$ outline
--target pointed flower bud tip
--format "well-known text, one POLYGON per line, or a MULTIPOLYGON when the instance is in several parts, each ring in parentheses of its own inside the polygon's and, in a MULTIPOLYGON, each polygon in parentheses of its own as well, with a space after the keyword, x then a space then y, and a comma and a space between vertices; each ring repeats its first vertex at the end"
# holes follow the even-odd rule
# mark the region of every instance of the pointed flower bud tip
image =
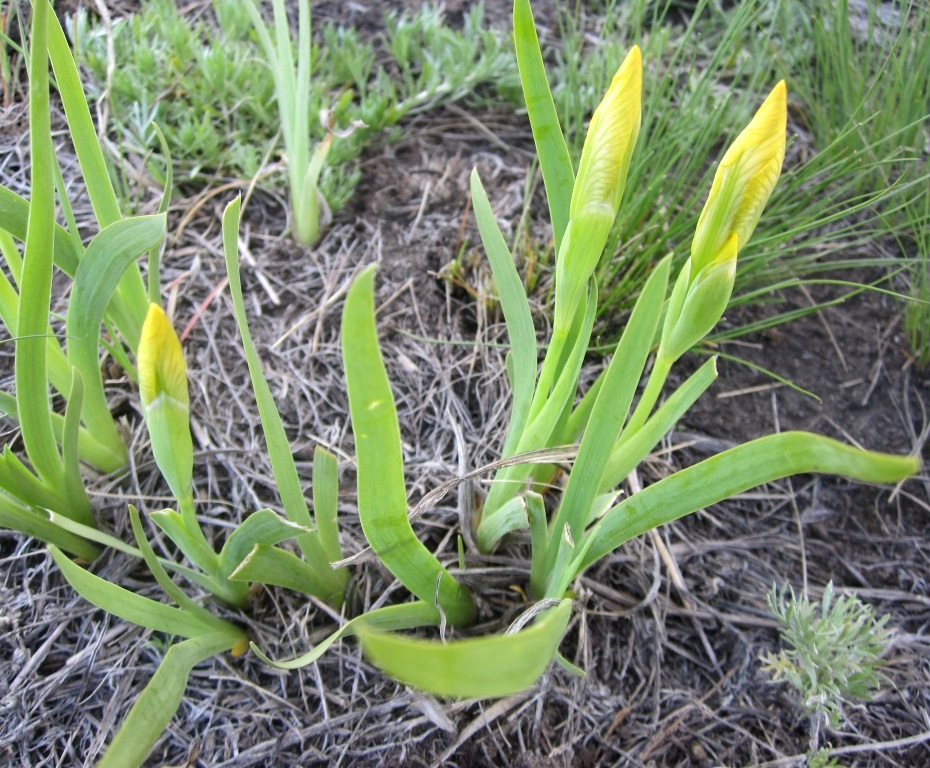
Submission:
POLYGON ((710 193, 699 220, 692 246, 692 255, 698 270, 715 258, 732 234, 736 234, 741 247, 748 241, 775 186, 781 171, 785 153, 787 118, 787 95, 785 81, 777 84, 748 125, 739 135, 723 157, 715 175, 710 193))
POLYGON ((186 367, 180 342, 168 318, 159 305, 152 303, 149 307, 142 329, 137 358, 140 392, 143 405, 147 408, 158 398, 164 395, 189 408, 189 397, 186 367))
POLYGON ((617 71, 606 94, 592 117, 584 145, 571 203, 571 217, 575 216, 586 209, 600 209, 613 220, 620 205, 630 161, 641 123, 642 59, 640 48, 634 45, 617 71))

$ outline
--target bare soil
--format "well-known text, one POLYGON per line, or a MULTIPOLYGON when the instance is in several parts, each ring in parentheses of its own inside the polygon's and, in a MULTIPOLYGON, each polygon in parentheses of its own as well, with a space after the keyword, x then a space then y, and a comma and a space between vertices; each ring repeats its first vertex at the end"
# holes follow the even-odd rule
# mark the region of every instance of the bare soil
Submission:
MULTIPOLYGON (((839 591, 855 591, 895 628, 883 685, 873 703, 850 706, 841 731, 827 734, 843 765, 916 767, 930 764, 930 533, 930 482, 925 474, 893 490, 824 477, 802 476, 767 486, 691 516, 621 548, 578 581, 579 605, 561 652, 588 672, 578 680, 555 666, 530 691, 499 701, 442 702, 392 682, 367 663, 354 641, 343 641, 309 669, 288 673, 270 669, 253 656, 216 658, 196 668, 181 708, 147 764, 153 766, 628 766, 724 766, 804 765, 810 726, 796 697, 760 670, 760 656, 779 647, 775 624, 764 603, 773 583, 788 582, 816 597, 831 578, 839 591)), ((480 266, 470 272, 468 291, 437 275, 461 253, 475 251, 478 236, 469 209, 468 174, 477 166, 500 222, 517 222, 529 183, 532 142, 524 119, 505 110, 470 114, 454 108, 413 119, 400 142, 373 145, 362 159, 363 183, 316 248, 302 249, 283 237, 285 210, 275 195, 258 191, 248 204, 243 225, 243 280, 252 330, 304 476, 318 443, 338 452, 342 469, 340 509, 348 554, 365 546, 354 506, 353 449, 339 351, 339 320, 345 287, 359 267, 378 262, 379 331, 402 422, 410 499, 497 456, 509 407, 502 348, 503 331, 480 266)), ((882 293, 865 293, 786 326, 725 343, 717 350, 771 370, 818 397, 819 401, 742 364, 720 359, 718 381, 640 472, 647 483, 733 444, 776 431, 803 428, 876 450, 926 453, 930 374, 911 365, 900 323, 901 304, 882 293)), ((74 595, 40 545, 0 530, 0 712, 0 766, 92 765, 165 652, 166 639, 111 618, 74 595)), ((225 196, 207 200, 183 230, 179 222, 194 201, 176 201, 164 277, 177 329, 193 321, 185 346, 191 378, 201 515, 218 538, 247 512, 278 502, 227 294, 200 309, 225 275, 218 231, 225 196)), ((114 381, 135 461, 129 478, 101 478, 93 488, 102 526, 129 540, 127 502, 150 511, 168 503, 126 381, 114 381)), ((246 621, 256 642, 275 657, 295 656, 336 628, 339 617, 320 603, 281 590, 263 589, 246 621)), ((498 575, 481 589, 483 620, 498 623, 522 605, 516 589, 527 583, 517 542, 494 559, 498 575)), ((418 523, 418 532, 443 559, 453 562, 462 493, 450 495, 418 523)), ((374 564, 355 569, 349 613, 404 596, 389 575, 374 564)), ((149 576, 130 559, 108 553, 92 566, 96 573, 149 596, 159 595, 149 576)), ((322 3, 313 11, 374 31, 386 2, 322 3)), ((742 309, 724 320, 731 327, 809 299, 790 292, 767 306, 742 309)), ((510 3, 489 3, 489 18, 506 26, 510 3)), ((541 292, 533 297, 543 329, 546 316, 541 292)), ((684 375, 703 359, 694 354, 675 375, 684 375)), ((593 357, 585 379, 592 380, 602 362, 593 357)), ((3 153, 23 140, 3 135, 3 153)), ((470 557, 468 566, 478 572, 489 563, 470 557)), ((452 17, 469 3, 447 2, 452 17)))

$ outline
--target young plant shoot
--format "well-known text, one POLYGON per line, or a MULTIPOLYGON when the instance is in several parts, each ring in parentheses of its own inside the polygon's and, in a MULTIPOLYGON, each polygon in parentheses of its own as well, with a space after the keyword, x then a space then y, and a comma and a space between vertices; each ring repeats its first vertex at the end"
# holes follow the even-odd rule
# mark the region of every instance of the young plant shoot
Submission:
POLYGON ((325 211, 325 202, 319 190, 319 181, 333 138, 331 133, 312 150, 309 123, 309 105, 312 49, 309 0, 298 0, 298 30, 295 61, 287 14, 283 0, 273 0, 274 40, 253 0, 245 0, 244 5, 250 16, 274 80, 277 104, 286 155, 294 239, 305 245, 314 245, 320 237, 321 201, 325 211))

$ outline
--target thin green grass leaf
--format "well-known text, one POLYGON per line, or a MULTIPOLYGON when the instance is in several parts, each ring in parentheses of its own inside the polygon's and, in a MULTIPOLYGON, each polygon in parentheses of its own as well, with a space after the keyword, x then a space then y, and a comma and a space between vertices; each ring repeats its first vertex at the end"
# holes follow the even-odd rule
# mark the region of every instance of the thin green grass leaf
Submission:
POLYGON ((494 282, 506 323, 512 357, 507 370, 512 370, 511 382, 513 393, 513 405, 502 455, 507 455, 518 443, 528 418, 536 382, 537 352, 535 330, 525 288, 514 265, 513 258, 500 231, 477 171, 473 170, 471 176, 471 190, 475 215, 484 248, 491 266, 494 282))

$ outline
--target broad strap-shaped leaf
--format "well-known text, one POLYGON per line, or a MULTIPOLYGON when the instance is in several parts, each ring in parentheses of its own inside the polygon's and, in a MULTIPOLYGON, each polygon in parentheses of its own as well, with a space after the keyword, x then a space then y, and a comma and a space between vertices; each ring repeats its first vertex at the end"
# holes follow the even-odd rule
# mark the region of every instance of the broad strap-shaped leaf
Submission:
POLYGON ((54 151, 51 134, 47 46, 49 19, 53 15, 47 0, 35 4, 32 20, 31 53, 29 60, 29 107, 32 198, 30 204, 23 259, 23 268, 17 330, 19 337, 15 349, 15 380, 22 437, 29 459, 40 479, 52 488, 63 483, 63 467, 51 424, 46 357, 47 343, 45 336, 48 325, 52 275, 55 215, 54 182, 54 151))
POLYGON ((313 468, 313 495, 314 519, 321 544, 331 563, 342 559, 342 549, 339 538, 338 521, 338 465, 335 455, 317 445, 314 451, 313 468))
MULTIPOLYGON (((567 350, 567 359, 560 367, 554 387, 548 397, 542 397, 539 388, 543 383, 537 385, 536 399, 543 403, 539 411, 525 428, 516 449, 517 454, 553 446, 551 438, 562 418, 564 411, 571 406, 594 321, 596 288, 593 279, 590 284, 584 317, 580 317, 573 336, 577 341, 567 350)), ((533 474, 533 465, 521 464, 503 468, 497 472, 485 502, 483 513, 477 530, 479 547, 483 553, 491 551, 498 541, 493 534, 494 526, 488 522, 510 499, 522 490, 524 481, 533 474)), ((550 370, 555 370, 555 366, 550 363, 550 370)))
POLYGON ((223 217, 223 238, 225 262, 234 311, 249 369, 253 389, 257 403, 274 475, 288 519, 297 524, 309 528, 313 526, 281 419, 276 407, 253 342, 245 313, 239 268, 238 237, 241 203, 241 198, 237 197, 227 205, 223 217))
POLYGON ((515 0, 513 13, 515 46, 522 87, 545 186, 555 242, 555 252, 559 252, 563 236, 568 225, 570 206, 574 183, 574 175, 570 157, 549 87, 531 8, 530 0, 515 0))
POLYGON ((511 356, 508 361, 513 392, 512 410, 503 451, 504 456, 510 455, 518 442, 528 418, 536 383, 537 363, 537 348, 535 330, 525 288, 515 267, 512 255, 500 231, 476 168, 471 175, 471 190, 475 215, 483 245, 491 266, 494 283, 505 319, 510 343, 511 356))
MULTIPOLYGON (((18 336, 19 293, 18 286, 22 279, 22 258, 13 236, 7 231, 0 229, 0 250, 12 280, 4 272, 0 271, 0 321, 5 325, 12 341, 18 336)), ((46 362, 48 379, 54 389, 66 397, 70 387, 71 380, 70 367, 54 330, 49 322, 46 332, 46 362)))
POLYGON ((220 572, 228 577, 241 563, 257 543, 270 546, 312 531, 285 519, 271 509, 262 509, 251 514, 232 531, 219 555, 220 572))
MULTIPOLYGON (((236 198, 226 207, 223 217, 223 233, 224 253, 230 292, 237 324, 240 333, 274 476, 286 516, 291 522, 308 529, 314 529, 313 523, 287 437, 248 327, 241 285, 237 239, 241 206, 241 198, 236 198)), ((329 583, 323 589, 328 593, 335 594, 346 585, 347 574, 331 569, 327 553, 315 532, 297 537, 297 543, 303 555, 314 571, 322 577, 327 571, 329 583)))
POLYGON ((48 549, 68 582, 81 596, 98 607, 129 622, 161 632, 186 637, 215 633, 218 625, 227 626, 221 619, 209 622, 199 615, 146 598, 99 577, 76 564, 53 545, 48 549))
MULTIPOLYGON (((94 212, 101 230, 122 219, 117 197, 107 169, 107 164, 83 90, 78 70, 63 30, 55 14, 51 14, 48 27, 48 51, 54 71, 59 92, 67 117, 70 137, 74 146, 94 212)), ((121 276, 114 314, 122 334, 133 351, 136 347, 146 306, 146 291, 138 267, 131 264, 121 276)))
POLYGON ((373 610, 349 621, 306 653, 294 659, 283 661, 274 661, 261 651, 255 643, 250 644, 254 653, 266 663, 280 669, 295 669, 305 667, 317 660, 338 640, 358 634, 364 628, 375 631, 385 632, 439 625, 441 618, 437 609, 431 605, 419 601, 411 603, 389 606, 373 610))
POLYGON ((716 356, 705 362, 701 367, 676 389, 645 423, 641 428, 629 434, 625 432, 612 450, 600 484, 600 493, 606 493, 617 487, 642 460, 677 423, 681 418, 714 381, 717 377, 716 356))
MULTIPOLYGON (((83 460, 97 467, 106 462, 110 456, 110 452, 94 438, 84 427, 80 427, 78 438, 80 454, 83 460)), ((0 392, 0 413, 18 421, 18 411, 16 399, 7 393, 0 392)), ((56 440, 60 443, 64 436, 64 416, 57 413, 51 413, 52 425, 56 440)))
MULTIPOLYGON (((30 202, 4 186, 0 185, 0 226, 18 240, 25 242, 30 208, 30 202)), ((68 275, 74 277, 79 261, 79 255, 76 251, 67 231, 61 225, 56 223, 53 228, 54 258, 55 265, 68 275)))
POLYGON ((92 525, 94 521, 81 470, 79 449, 80 441, 80 424, 84 395, 83 377, 79 369, 72 368, 72 379, 60 440, 64 479, 64 487, 60 490, 76 509, 84 502, 88 513, 82 521, 92 525))
MULTIPOLYGON (((42 509, 50 509, 74 518, 87 525, 92 525, 93 521, 90 504, 85 495, 70 501, 52 485, 39 479, 7 445, 0 456, 0 487, 24 503, 42 509)), ((63 484, 57 488, 64 492, 63 484)))
MULTIPOLYGON (((98 234, 89 244, 76 273, 70 301, 67 323, 68 353, 70 363, 80 369, 84 377, 85 397, 82 420, 100 442, 108 446, 113 454, 110 464, 100 468, 106 472, 116 471, 126 464, 125 447, 109 410, 99 370, 100 330, 107 307, 123 273, 143 254, 160 243, 165 234, 166 216, 160 215, 143 216, 117 221, 98 234)), ((135 349, 139 340, 138 336, 129 342, 135 349)))
POLYGON ((349 291, 342 318, 342 347, 352 426, 357 452, 359 515, 366 538, 386 567, 417 597, 428 605, 436 601, 452 625, 472 623, 477 615, 474 602, 468 590, 456 582, 437 559, 417 538, 408 519, 401 439, 394 400, 379 346, 375 322, 374 293, 374 264, 358 276, 349 291))
POLYGON ((293 591, 315 596, 335 607, 343 605, 349 574, 345 569, 334 570, 326 562, 316 565, 276 546, 258 543, 254 545, 244 558, 229 575, 230 581, 279 586, 293 591))
POLYGON ((119 730, 96 768, 137 768, 143 764, 147 756, 178 710, 192 669, 198 664, 215 655, 235 648, 243 638, 227 631, 197 636, 173 645, 169 648, 158 669, 129 711, 119 730))
POLYGON ((515 633, 445 642, 412 638, 393 633, 378 632, 364 626, 358 631, 366 657, 386 673, 404 683, 436 695, 458 698, 487 698, 507 696, 524 690, 536 681, 554 658, 569 621, 573 601, 565 599, 537 619, 535 625, 515 633))
POLYGON ((644 489, 612 508, 589 534, 594 540, 582 563, 582 568, 586 568, 627 541, 647 531, 762 484, 799 473, 826 473, 872 483, 896 483, 920 471, 920 460, 913 456, 900 456, 859 450, 822 436, 801 432, 785 432, 755 440, 724 452, 678 472, 644 489))

